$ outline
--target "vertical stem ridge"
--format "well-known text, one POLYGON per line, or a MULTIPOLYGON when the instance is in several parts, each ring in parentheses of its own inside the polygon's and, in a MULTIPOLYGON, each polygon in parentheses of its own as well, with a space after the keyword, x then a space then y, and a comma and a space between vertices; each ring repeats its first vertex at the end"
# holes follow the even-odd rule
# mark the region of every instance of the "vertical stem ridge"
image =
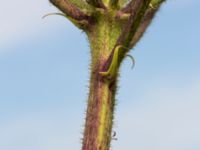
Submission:
POLYGON ((90 90, 89 94, 87 110, 85 128, 83 142, 82 150, 109 150, 110 146, 113 121, 114 108, 115 102, 115 98, 116 84, 117 75, 110 80, 106 80, 100 73, 103 69, 111 53, 117 39, 119 35, 119 30, 117 27, 113 27, 113 23, 112 20, 105 20, 108 18, 102 18, 102 22, 95 27, 89 34, 89 40, 91 45, 92 61, 91 69, 90 86, 90 90))
POLYGON ((106 150, 110 147, 111 135, 113 120, 114 106, 115 102, 114 98, 115 94, 116 83, 115 81, 111 84, 110 82, 106 82, 98 73, 100 71, 100 67, 97 66, 95 70, 97 71, 92 71, 91 76, 90 87, 91 87, 89 95, 88 104, 87 114, 85 128, 83 145, 82 150, 106 150))

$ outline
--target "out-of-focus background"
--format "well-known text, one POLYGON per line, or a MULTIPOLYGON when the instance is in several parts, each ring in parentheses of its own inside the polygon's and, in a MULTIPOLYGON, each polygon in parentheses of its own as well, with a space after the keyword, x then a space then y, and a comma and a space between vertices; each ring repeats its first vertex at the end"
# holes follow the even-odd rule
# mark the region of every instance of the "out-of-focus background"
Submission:
MULTIPOLYGON (((2 0, 0 6, 0 150, 79 150, 81 146, 81 142, 88 89, 89 70, 88 66, 90 62, 89 47, 84 33, 74 27, 69 21, 62 17, 58 16, 52 16, 45 19, 40 18, 45 14, 58 11, 46 0, 20 0, 16 1, 10 0, 4 1, 2 0)), ((200 13, 200 1, 196 0, 169 0, 163 6, 148 31, 140 42, 131 53, 134 57, 136 61, 135 69, 131 69, 131 61, 128 59, 124 61, 121 69, 120 86, 117 98, 117 103, 116 116, 114 122, 114 131, 116 131, 118 140, 112 142, 112 150, 200 150, 200 28, 200 21, 199 17, 200 13)))

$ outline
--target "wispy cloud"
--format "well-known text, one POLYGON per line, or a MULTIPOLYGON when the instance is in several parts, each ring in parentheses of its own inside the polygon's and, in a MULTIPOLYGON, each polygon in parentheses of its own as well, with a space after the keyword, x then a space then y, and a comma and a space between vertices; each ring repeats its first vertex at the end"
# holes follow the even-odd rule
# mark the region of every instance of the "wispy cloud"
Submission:
MULTIPOLYGON (((1 123, 0 128, 0 149, 5 150, 55 150, 59 149, 60 150, 64 150, 69 149, 78 150, 80 146, 80 137, 79 130, 76 130, 80 127, 79 123, 71 122, 67 122, 67 120, 63 120, 66 116, 65 114, 65 117, 58 114, 55 117, 55 113, 49 112, 49 113, 45 115, 44 113, 36 114, 30 114, 27 116, 24 115, 22 116, 15 115, 16 119, 12 118, 12 120, 4 121, 6 122, 1 123)), ((78 115, 77 118, 79 118, 78 115)))
POLYGON ((56 10, 50 3, 48 5, 48 1, 44 0, 33 0, 35 1, 29 0, 20 0, 16 1, 9 0, 1 2, 0 9, 0 48, 3 45, 8 45, 20 40, 21 39, 25 39, 28 37, 39 34, 43 29, 44 32, 44 30, 48 31, 53 26, 57 23, 59 19, 55 20, 56 17, 51 17, 55 19, 48 19, 48 21, 46 21, 42 20, 42 16, 50 12, 57 12, 57 8, 56 10))

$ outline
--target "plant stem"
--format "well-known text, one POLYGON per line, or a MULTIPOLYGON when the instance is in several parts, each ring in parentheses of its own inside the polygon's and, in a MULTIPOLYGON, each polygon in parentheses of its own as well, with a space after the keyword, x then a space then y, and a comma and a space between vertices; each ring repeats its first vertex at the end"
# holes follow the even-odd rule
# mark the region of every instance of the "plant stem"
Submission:
POLYGON ((82 150, 109 150, 111 139, 111 135, 113 122, 113 118, 115 102, 115 95, 117 80, 117 73, 112 79, 106 80, 99 72, 103 71, 105 63, 106 63, 109 57, 113 47, 117 39, 118 35, 110 34, 113 33, 120 33, 120 28, 111 26, 112 20, 106 20, 106 18, 102 18, 104 19, 103 23, 99 21, 101 24, 96 25, 93 30, 95 32, 90 32, 88 35, 91 47, 92 58, 91 71, 90 84, 90 88, 86 118, 85 128, 83 142, 82 150), (116 30, 115 32, 112 30, 116 30))
POLYGON ((91 48, 91 56, 92 60, 91 65, 91 75, 90 80, 88 104, 86 115, 86 119, 84 131, 82 150, 109 150, 110 146, 114 114, 115 99, 115 95, 117 87, 117 81, 119 68, 121 63, 127 55, 127 54, 131 49, 140 39, 146 30, 160 6, 165 0, 93 0, 88 0, 84 1, 80 0, 51 0, 49 1, 65 14, 55 13, 66 17, 79 28, 83 30, 87 34, 91 48))
POLYGON ((111 135, 114 109, 115 101, 114 99, 116 86, 116 81, 115 81, 111 84, 107 82, 104 82, 102 77, 98 75, 99 68, 98 66, 96 71, 92 71, 91 76, 90 87, 91 87, 89 95, 86 122, 84 136, 83 146, 82 150, 108 150, 110 146, 111 135))

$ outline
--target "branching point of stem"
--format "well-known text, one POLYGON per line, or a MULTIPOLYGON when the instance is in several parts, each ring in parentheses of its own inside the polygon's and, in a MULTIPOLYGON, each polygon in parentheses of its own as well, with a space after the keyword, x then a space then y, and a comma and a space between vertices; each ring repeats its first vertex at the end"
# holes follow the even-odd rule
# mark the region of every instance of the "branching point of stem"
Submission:
MULTIPOLYGON (((57 13, 55 14, 65 16, 78 27, 84 30, 88 36, 91 47, 92 62, 91 67, 90 88, 86 118, 82 150, 109 150, 112 137, 112 127, 114 115, 115 98, 117 87, 117 81, 120 65, 125 57, 130 57, 134 63, 134 58, 127 54, 130 50, 139 41, 154 17, 160 6, 164 0, 131 0, 126 6, 122 6, 122 0, 88 0, 84 6, 78 7, 82 4, 75 5, 75 0, 51 0, 49 1, 65 14, 57 13)), ((45 17, 53 14, 49 14, 44 16, 45 17)))

